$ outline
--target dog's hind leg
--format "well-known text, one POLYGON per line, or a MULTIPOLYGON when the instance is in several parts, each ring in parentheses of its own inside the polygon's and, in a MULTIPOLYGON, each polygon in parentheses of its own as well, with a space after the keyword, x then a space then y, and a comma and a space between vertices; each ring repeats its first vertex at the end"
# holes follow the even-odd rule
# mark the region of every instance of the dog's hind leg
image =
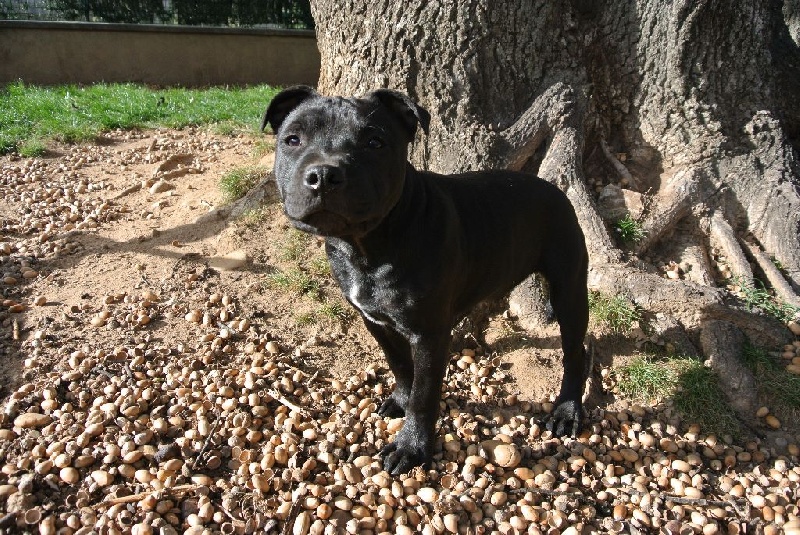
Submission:
POLYGON ((584 341, 588 326, 589 315, 587 281, 587 261, 585 257, 573 262, 561 263, 558 268, 549 270, 550 297, 555 315, 560 327, 563 353, 563 375, 560 390, 554 409, 547 422, 547 428, 557 436, 568 435, 576 436, 580 430, 582 413, 582 398, 587 376, 587 356, 584 346, 584 341))

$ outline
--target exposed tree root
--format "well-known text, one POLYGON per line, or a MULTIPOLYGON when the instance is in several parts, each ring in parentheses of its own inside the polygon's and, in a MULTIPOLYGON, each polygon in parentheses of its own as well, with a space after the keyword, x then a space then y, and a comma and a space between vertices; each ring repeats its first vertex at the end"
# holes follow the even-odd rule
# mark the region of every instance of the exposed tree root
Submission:
MULTIPOLYGON (((589 287, 608 294, 625 296, 655 318, 650 328, 660 338, 685 354, 704 353, 722 380, 725 390, 735 393, 731 401, 744 421, 752 420, 755 390, 753 377, 735 358, 741 353, 745 335, 757 346, 774 347, 790 341, 789 331, 776 320, 749 312, 725 291, 714 287, 704 244, 690 244, 685 251, 697 271, 690 274, 696 282, 666 279, 622 261, 621 251, 615 247, 586 186, 582 172, 583 128, 583 108, 579 99, 575 99, 569 86, 557 84, 539 97, 514 125, 500 134, 496 148, 506 149, 506 167, 521 170, 547 140, 549 145, 539 167, 538 175, 559 186, 570 198, 583 228, 590 254, 589 287)), ((698 166, 678 171, 658 196, 643 226, 647 235, 634 252, 639 255, 652 247, 701 203, 701 186, 708 182, 705 168, 698 166)), ((516 314, 527 324, 547 321, 543 285, 531 277, 511 293, 510 304, 516 314)), ((752 281, 752 272, 730 225, 719 212, 712 216, 708 232, 728 257, 735 274, 752 281)), ((602 142, 603 151, 620 176, 635 184, 630 173, 602 142)))
POLYGON ((211 210, 207 213, 200 216, 194 221, 197 223, 226 219, 236 219, 267 204, 270 200, 274 200, 276 195, 275 182, 271 172, 268 177, 259 183, 250 190, 241 198, 229 204, 211 210))
POLYGON ((700 337, 700 341, 703 352, 707 357, 709 365, 716 373, 725 386, 724 390, 729 402, 736 412, 740 419, 751 424, 755 423, 754 416, 758 406, 756 382, 752 374, 742 363, 740 358, 745 341, 744 334, 734 325, 725 321, 713 320, 706 322, 703 326, 700 337))
POLYGON ((711 218, 709 233, 712 241, 725 255, 732 274, 747 284, 753 285, 753 274, 750 265, 745 256, 734 232, 732 228, 724 217, 716 210, 711 218))
POLYGON ((509 310, 516 318, 522 328, 530 330, 538 326, 546 324, 550 321, 550 312, 547 305, 548 300, 546 282, 541 276, 534 274, 518 285, 511 293, 508 298, 509 310))
POLYGON ((756 261, 770 284, 779 298, 793 306, 800 307, 800 297, 797 295, 767 254, 757 245, 752 244, 745 240, 742 240, 742 244, 747 251, 756 261))
POLYGON ((680 259, 680 265, 687 269, 684 273, 686 280, 702 285, 714 287, 715 284, 706 244, 697 234, 696 229, 702 227, 701 221, 692 216, 688 216, 681 225, 682 229, 686 227, 691 228, 690 232, 683 231, 676 239, 674 246, 670 248, 675 250, 680 259))
POLYGON ((719 320, 728 322, 741 329, 754 344, 764 347, 775 347, 789 342, 791 338, 789 331, 777 320, 751 313, 727 294, 725 290, 705 286, 686 281, 668 281, 660 276, 642 271, 630 266, 623 266, 617 264, 591 265, 589 275, 589 287, 613 295, 622 295, 638 306, 653 313, 661 313, 673 317, 690 335, 697 336, 706 321, 719 320), (623 268, 626 275, 619 276, 623 268))
POLYGON ((642 254, 657 242, 684 217, 689 214, 696 202, 700 189, 700 184, 703 172, 696 168, 683 169, 675 174, 654 200, 653 207, 643 224, 644 237, 636 246, 634 250, 635 254, 642 254))

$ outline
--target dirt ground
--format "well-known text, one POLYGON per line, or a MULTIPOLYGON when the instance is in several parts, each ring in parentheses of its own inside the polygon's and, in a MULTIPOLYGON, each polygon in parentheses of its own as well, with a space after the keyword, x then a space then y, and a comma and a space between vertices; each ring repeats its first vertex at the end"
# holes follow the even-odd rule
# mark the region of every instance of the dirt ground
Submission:
MULTIPOLYGON (((271 165, 270 155, 257 156, 261 141, 246 135, 219 135, 201 128, 177 131, 111 132, 97 145, 59 146, 37 160, 2 158, 0 209, 3 307, 0 382, 3 401, 0 494, 6 516, 0 519, 0 529, 33 529, 41 520, 26 524, 20 518, 32 508, 62 528, 82 514, 81 504, 67 497, 78 488, 85 493, 83 505, 99 506, 97 521, 75 525, 102 525, 105 512, 116 503, 130 504, 131 523, 114 518, 124 533, 135 522, 189 529, 192 525, 180 498, 154 520, 146 507, 124 497, 148 492, 149 476, 130 485, 107 445, 90 442, 72 453, 72 464, 32 470, 60 451, 53 442, 78 440, 93 423, 92 411, 115 402, 121 412, 136 404, 132 382, 144 380, 160 386, 167 397, 189 396, 187 421, 205 413, 197 391, 219 395, 223 388, 198 384, 209 377, 227 377, 233 389, 242 387, 234 375, 264 358, 290 377, 284 406, 293 410, 291 393, 316 399, 311 385, 367 384, 376 398, 392 386, 379 348, 344 301, 325 270, 321 242, 290 229, 273 194, 259 210, 232 221, 215 215, 225 205, 219 180, 234 168, 271 165), (20 425, 19 416, 47 414, 46 423, 20 425), (117 479, 109 486, 91 480, 98 471, 117 479), (316 284, 291 279, 299 273, 310 273, 316 284), (171 380, 179 376, 186 379, 173 392, 171 380), (45 438, 45 431, 73 438, 45 438), (75 481, 62 470, 76 467, 75 481), (63 414, 74 408, 76 421, 63 414), (49 451, 35 449, 42 439, 49 451), (59 491, 47 498, 49 485, 59 491)), ((512 407, 520 422, 541 418, 560 381, 559 342, 555 325, 533 333, 522 331, 505 313, 493 317, 480 342, 472 335, 454 342, 454 352, 465 351, 449 373, 450 412, 469 406, 482 426, 491 419, 495 407, 512 407), (467 378, 457 375, 485 366, 492 375, 467 378)), ((629 410, 641 430, 653 425, 684 445, 688 426, 669 410, 669 401, 645 408, 601 391, 599 371, 628 361, 636 351, 633 341, 611 336, 599 346, 588 408, 597 422, 596 434, 607 428, 618 434, 629 410)), ((797 454, 764 449, 752 441, 727 447, 735 457, 727 472, 746 478, 757 462, 797 466, 797 454)), ((278 486, 262 508, 261 529, 306 513, 284 508, 288 489, 278 486)), ((204 523, 212 533, 228 522, 237 533, 257 524, 223 505, 229 489, 207 491, 225 521, 204 523)), ((106 428, 104 440, 117 433, 136 438, 161 415, 126 423, 114 418, 98 419, 106 428)), ((620 494, 606 506, 569 521, 586 529, 614 530, 608 524, 613 504, 626 502, 620 494)), ((714 521, 724 531, 729 524, 763 526, 773 523, 760 513, 744 517, 734 508, 714 521)), ((531 455, 533 430, 520 436, 504 428, 532 464, 555 451, 553 443, 531 455)), ((713 464, 703 480, 704 492, 722 501, 727 494, 715 489, 726 470, 713 464)), ((779 494, 784 505, 781 525, 797 517, 785 504, 797 495, 796 478, 791 491, 779 494)), ((219 479, 242 468, 239 460, 206 472, 219 479)), ((146 458, 127 463, 146 472, 145 459, 158 459, 154 447, 139 445, 146 458)), ((458 512, 459 531, 476 522, 468 513, 458 512)), ((334 493, 335 483, 312 470, 318 484, 334 493)), ((209 483, 185 472, 177 484, 209 483)), ((628 437, 605 444, 609 451, 628 446, 628 437)), ((385 520, 365 529, 392 530, 394 520, 385 520)), ((310 508, 310 523, 326 520, 319 509, 310 508)), ((797 442, 795 426, 789 426, 784 445, 797 442)), ((153 492, 177 483, 168 474, 153 492)), ((440 473, 460 473, 461 465, 440 469, 440 473)), ((648 527, 644 520, 630 520, 630 526, 648 527)), ((621 472, 637 473, 633 460, 621 472)), ((485 529, 491 530, 510 520, 506 517, 485 529)), ((151 468, 153 478, 161 478, 161 469, 151 468)), ((190 444, 182 444, 187 465, 190 444)), ((675 518, 689 525, 689 513, 675 518)), ((636 506, 628 502, 627 522, 636 506)), ((365 413, 365 423, 381 420, 365 413)), ((410 513, 399 525, 414 523, 410 513)), ((362 452, 374 453, 374 446, 362 446, 362 452)), ((273 392, 261 399, 282 398, 273 392)), ((432 487, 446 488, 440 478, 432 487)), ((458 437, 468 446, 468 433, 458 437)))
MULTIPOLYGON (((62 181, 51 186, 68 185, 72 177, 95 186, 85 197, 112 201, 107 219, 99 225, 64 233, 66 246, 59 255, 46 255, 31 262, 40 274, 19 286, 6 286, 6 297, 46 297, 46 305, 29 307, 16 321, 22 341, 40 328, 57 331, 62 352, 114 341, 120 344, 145 336, 156 337, 168 344, 189 344, 209 331, 209 326, 191 325, 167 311, 143 329, 98 328, 79 320, 103 309, 108 296, 136 295, 148 289, 165 296, 174 291, 175 274, 211 270, 199 296, 185 296, 185 303, 204 309, 201 296, 216 292, 234 297, 238 304, 237 316, 262 323, 266 329, 288 346, 300 345, 315 337, 336 340, 336 344, 311 346, 302 355, 304 370, 322 370, 343 381, 372 363, 382 364, 380 349, 342 299, 326 272, 320 278, 326 299, 340 302, 348 311, 344 321, 303 321, 303 313, 314 313, 315 300, 296 292, 269 287, 268 275, 292 263, 285 260, 286 249, 299 239, 282 214, 276 197, 269 197, 259 215, 234 221, 213 217, 212 211, 226 206, 219 180, 232 169, 257 166, 271 167, 271 154, 258 159, 253 137, 214 136, 203 130, 112 133, 99 146, 57 147, 39 161, 43 174, 56 170, 62 181), (149 190, 166 167, 179 169, 175 176, 165 180, 171 188, 155 194, 149 190), (236 268, 215 270, 213 266, 231 253, 246 255, 246 261, 236 268), (62 167, 75 169, 72 176, 59 172, 62 167), (147 184, 129 193, 123 193, 143 181, 147 184)), ((526 349, 513 349, 505 353, 517 386, 510 388, 526 398, 540 401, 550 395, 560 379, 556 325, 539 334, 531 333, 524 337, 526 349)), ((21 354, 4 361, 1 379, 8 393, 23 377, 21 354)), ((487 338, 501 342, 518 327, 498 316, 492 324, 487 338)), ((6 196, 0 202, 0 214, 8 221, 18 218, 20 199, 6 196)), ((324 257, 321 240, 300 239, 301 256, 324 257)), ((20 238, 40 229, 32 229, 7 238, 20 238)), ((513 336, 510 346, 520 346, 520 336, 513 336)), ((41 371, 35 365, 26 375, 41 371)))

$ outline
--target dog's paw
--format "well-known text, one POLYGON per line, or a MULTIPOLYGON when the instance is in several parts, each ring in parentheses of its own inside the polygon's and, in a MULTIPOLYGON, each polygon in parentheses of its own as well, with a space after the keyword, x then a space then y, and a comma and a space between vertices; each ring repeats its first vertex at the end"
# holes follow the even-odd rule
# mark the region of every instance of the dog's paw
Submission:
POLYGON ((424 465, 429 462, 429 457, 424 446, 420 447, 410 444, 402 444, 400 440, 388 444, 381 450, 380 454, 383 458, 383 468, 392 475, 397 475, 405 473, 417 466, 424 465))
POLYGON ((581 429, 582 407, 580 400, 566 400, 557 403, 553 411, 546 420, 546 429, 558 437, 563 436, 570 436, 574 437, 578 435, 581 429))
POLYGON ((403 407, 398 403, 394 396, 389 396, 382 404, 377 411, 379 415, 388 417, 393 418, 403 417, 405 415, 405 411, 403 407))

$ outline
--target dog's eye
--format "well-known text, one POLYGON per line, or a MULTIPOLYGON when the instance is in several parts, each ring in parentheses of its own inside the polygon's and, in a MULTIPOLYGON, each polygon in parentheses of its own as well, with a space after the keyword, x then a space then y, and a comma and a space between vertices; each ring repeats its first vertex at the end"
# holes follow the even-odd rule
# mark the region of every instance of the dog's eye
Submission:
POLYGON ((384 142, 380 139, 376 137, 373 137, 368 141, 367 146, 372 149, 379 149, 383 147, 384 146, 384 142))
POLYGON ((295 135, 291 135, 285 138, 285 142, 287 145, 295 147, 300 145, 301 143, 299 136, 295 135))

